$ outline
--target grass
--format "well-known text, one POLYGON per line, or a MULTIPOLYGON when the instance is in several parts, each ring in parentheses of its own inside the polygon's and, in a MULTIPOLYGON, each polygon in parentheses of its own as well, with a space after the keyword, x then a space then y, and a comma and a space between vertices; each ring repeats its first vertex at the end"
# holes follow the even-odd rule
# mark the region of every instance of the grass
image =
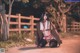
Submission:
POLYGON ((18 47, 18 46, 25 46, 26 44, 33 44, 34 43, 34 41, 32 42, 27 41, 26 39, 29 38, 32 36, 29 33, 26 33, 25 32, 21 34, 17 34, 17 33, 11 33, 7 41, 0 41, 0 48, 10 48, 10 47, 15 47, 16 46, 18 47), (27 38, 25 39, 25 38, 27 38))
MULTIPOLYGON (((30 33, 25 33, 25 32, 21 34, 13 33, 11 33, 8 40, 6 41, 0 41, 0 48, 8 48, 12 47, 25 46, 26 45, 35 43, 35 41, 34 39, 35 38, 32 39, 31 37, 30 33), (34 41, 33 42, 26 41, 27 37, 28 38, 30 38, 33 40, 34 40, 34 41), (25 38, 26 38, 26 39, 25 39, 25 38)), ((79 35, 80 37, 80 33, 76 32, 78 33, 73 32, 71 33, 60 33, 61 37, 61 38, 72 37, 75 35, 79 35)))

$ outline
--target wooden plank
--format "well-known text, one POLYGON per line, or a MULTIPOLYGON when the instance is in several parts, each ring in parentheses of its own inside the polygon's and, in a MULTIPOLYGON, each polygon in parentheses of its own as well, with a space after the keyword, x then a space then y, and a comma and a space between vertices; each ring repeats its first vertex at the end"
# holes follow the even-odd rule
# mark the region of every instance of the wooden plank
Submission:
POLYGON ((38 18, 34 18, 34 20, 41 20, 38 18))
POLYGON ((80 25, 80 22, 70 22, 73 23, 79 23, 80 25))
MULTIPOLYGON (((31 31, 31 29, 27 29, 29 28, 25 29, 21 29, 21 31, 31 31)), ((9 31, 18 31, 18 29, 9 29, 9 31)), ((35 28, 34 30, 36 30, 35 28)))
POLYGON ((67 31, 73 31, 71 30, 75 31, 78 30, 76 31, 80 31, 80 29, 67 29, 67 31))
POLYGON ((18 22, 11 22, 8 24, 18 24, 18 22))
POLYGON ((32 30, 28 28, 26 29, 21 29, 21 31, 30 31, 32 30))
POLYGON ((80 26, 80 25, 66 25, 69 26, 80 26))
MULTIPOLYGON (((72 29, 80 29, 80 28, 69 28, 72 29)), ((69 29, 68 27, 67 29, 69 29)))
POLYGON ((21 23, 21 25, 31 25, 31 23, 21 23))
POLYGON ((34 23, 35 26, 37 23, 34 23))
POLYGON ((21 33, 21 14, 18 14, 19 18, 18 19, 18 28, 19 26, 18 31, 20 35, 21 33))
POLYGON ((20 29, 9 29, 9 31, 18 31, 20 29))
MULTIPOLYGON (((10 15, 10 18, 20 18, 16 15, 17 16, 13 15, 10 15)), ((7 17, 9 16, 7 15, 6 15, 7 17)))
POLYGON ((34 16, 31 16, 31 18, 32 18, 30 22, 31 24, 31 34, 33 38, 34 30, 34 16))
POLYGON ((21 19, 29 19, 30 21, 31 17, 29 17, 21 16, 21 19))

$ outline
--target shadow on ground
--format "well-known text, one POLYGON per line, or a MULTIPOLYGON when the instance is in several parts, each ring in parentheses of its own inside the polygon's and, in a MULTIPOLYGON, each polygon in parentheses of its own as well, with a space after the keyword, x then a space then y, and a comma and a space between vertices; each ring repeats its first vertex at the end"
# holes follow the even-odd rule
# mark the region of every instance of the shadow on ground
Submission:
MULTIPOLYGON (((49 48, 51 47, 47 46, 43 48, 33 47, 29 47, 21 48, 18 50, 29 50, 38 49, 42 49, 49 48)), ((55 47, 53 48, 57 48, 59 47, 55 47)))

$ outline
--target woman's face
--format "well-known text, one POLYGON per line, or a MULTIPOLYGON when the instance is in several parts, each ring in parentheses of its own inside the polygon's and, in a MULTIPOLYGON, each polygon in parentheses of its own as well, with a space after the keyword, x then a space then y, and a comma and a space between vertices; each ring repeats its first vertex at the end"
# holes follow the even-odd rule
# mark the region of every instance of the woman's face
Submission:
POLYGON ((45 14, 43 18, 44 18, 44 21, 47 20, 47 16, 45 14))

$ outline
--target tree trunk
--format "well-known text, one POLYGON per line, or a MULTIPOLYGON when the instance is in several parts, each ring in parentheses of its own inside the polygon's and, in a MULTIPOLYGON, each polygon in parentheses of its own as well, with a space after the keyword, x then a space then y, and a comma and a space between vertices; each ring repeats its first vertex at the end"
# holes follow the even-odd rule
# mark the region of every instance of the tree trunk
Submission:
POLYGON ((10 1, 12 0, 9 0, 9 11, 8 22, 8 27, 7 25, 8 29, 8 37, 9 35, 9 30, 10 24, 9 26, 10 18, 10 17, 12 9, 12 5, 14 1, 15 0, 10 1))
POLYGON ((63 12, 62 17, 62 31, 65 32, 66 32, 66 16, 63 12))
POLYGON ((1 16, 2 20, 2 24, 3 22, 2 27, 2 39, 3 41, 7 40, 8 36, 7 31, 7 19, 5 15, 5 5, 1 3, 3 2, 1 0, 0 3, 0 13, 2 17, 1 16))
POLYGON ((3 21, 2 28, 2 40, 5 41, 8 39, 8 32, 7 27, 8 29, 7 24, 7 20, 5 14, 2 14, 3 21))
POLYGON ((4 41, 8 39, 9 33, 9 22, 8 21, 10 21, 10 17, 11 13, 12 5, 14 1, 15 0, 9 0, 9 16, 7 21, 7 18, 5 14, 5 7, 2 3, 2 0, 0 0, 0 7, 1 7, 0 11, 1 9, 0 13, 2 17, 2 22, 3 20, 2 24, 3 22, 2 27, 2 40, 4 41))

